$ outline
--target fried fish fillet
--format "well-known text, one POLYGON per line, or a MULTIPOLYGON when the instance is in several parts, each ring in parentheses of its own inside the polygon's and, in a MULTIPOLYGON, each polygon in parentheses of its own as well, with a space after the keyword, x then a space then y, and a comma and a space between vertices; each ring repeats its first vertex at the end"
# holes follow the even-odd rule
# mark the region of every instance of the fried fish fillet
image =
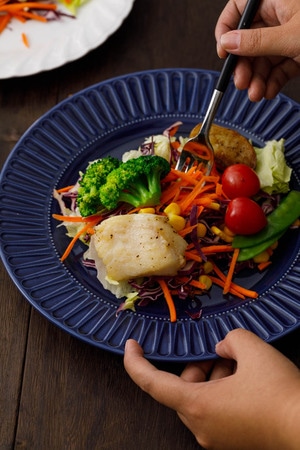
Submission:
MULTIPOLYGON (((222 171, 227 167, 234 164, 241 163, 245 164, 255 170, 257 160, 255 151, 248 139, 243 136, 237 131, 213 124, 210 131, 209 138, 215 154, 215 162, 218 169, 222 171)), ((190 137, 195 136, 199 131, 201 124, 197 124, 190 133, 190 137)))
POLYGON ((95 233, 92 237, 91 245, 95 248, 98 258, 100 258, 106 268, 106 273, 109 278, 119 282, 139 277, 155 275, 166 276, 172 276, 176 275, 179 269, 183 267, 185 263, 185 259, 184 255, 187 245, 186 241, 176 232, 168 222, 166 217, 153 214, 134 214, 130 215, 120 215, 111 217, 105 220, 99 225, 95 227, 95 233))

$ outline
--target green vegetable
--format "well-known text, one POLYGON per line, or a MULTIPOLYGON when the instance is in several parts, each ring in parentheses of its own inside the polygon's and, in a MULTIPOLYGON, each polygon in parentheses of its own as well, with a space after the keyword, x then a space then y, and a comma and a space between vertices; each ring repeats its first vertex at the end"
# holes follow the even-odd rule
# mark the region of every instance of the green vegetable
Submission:
POLYGON ((241 248, 239 253, 238 260, 239 261, 246 261, 251 259, 263 252, 263 251, 267 249, 279 239, 283 235, 286 230, 285 231, 274 236, 268 240, 262 242, 256 245, 250 246, 252 247, 241 248))
POLYGON ((255 171, 260 180, 261 189, 269 194, 276 193, 287 193, 289 190, 289 183, 292 170, 287 166, 284 154, 284 138, 279 141, 273 140, 266 143, 265 147, 259 148, 254 147, 257 158, 257 163, 255 171))
POLYGON ((165 177, 170 171, 170 163, 160 156, 152 155, 148 155, 130 159, 123 163, 117 168, 112 171, 107 177, 106 182, 100 189, 100 195, 101 203, 109 210, 115 209, 119 202, 124 202, 136 207, 145 207, 159 205, 161 194, 161 179, 165 177))
POLYGON ((280 203, 274 211, 268 215, 267 220, 268 222, 265 228, 260 232, 253 235, 243 236, 238 235, 234 237, 232 244, 234 248, 240 248, 240 251, 238 261, 244 261, 252 258, 266 249, 280 238, 284 233, 300 215, 300 191, 292 190, 288 194, 280 203))
POLYGON ((70 10, 72 14, 76 15, 77 9, 79 7, 86 3, 89 0, 57 0, 70 10))
POLYGON ((107 175, 119 166, 122 163, 116 158, 109 156, 102 159, 97 160, 91 163, 87 168, 80 181, 80 186, 78 192, 77 203, 81 215, 85 217, 96 213, 103 209, 100 198, 100 188, 106 181, 107 175))

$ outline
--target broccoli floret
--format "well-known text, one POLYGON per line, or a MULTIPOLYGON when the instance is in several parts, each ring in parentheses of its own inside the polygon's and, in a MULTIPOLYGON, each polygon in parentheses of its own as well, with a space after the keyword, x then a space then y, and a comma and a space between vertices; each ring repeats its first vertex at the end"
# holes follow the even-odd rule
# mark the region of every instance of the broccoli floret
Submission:
POLYGON ((107 176, 106 183, 100 187, 100 195, 101 203, 109 210, 116 208, 119 202, 124 202, 136 207, 147 207, 159 204, 161 195, 161 179, 165 177, 170 171, 170 165, 167 160, 159 156, 153 155, 149 155, 127 160, 107 176))
POLYGON ((102 185, 105 184, 108 174, 118 167, 122 163, 119 159, 109 156, 106 157, 95 161, 88 166, 80 181, 79 182, 80 186, 78 190, 77 203, 81 216, 88 216, 96 213, 103 209, 103 205, 101 203, 99 190, 102 185))

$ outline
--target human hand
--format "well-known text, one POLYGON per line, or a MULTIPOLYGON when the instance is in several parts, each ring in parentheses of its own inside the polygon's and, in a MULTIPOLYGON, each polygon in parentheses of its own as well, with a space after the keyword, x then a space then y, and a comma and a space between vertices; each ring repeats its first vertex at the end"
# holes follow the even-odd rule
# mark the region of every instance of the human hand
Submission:
POLYGON ((218 20, 215 31, 218 55, 222 58, 226 57, 227 53, 232 53, 240 56, 235 70, 234 79, 235 84, 238 89, 248 89, 249 100, 258 101, 264 97, 268 99, 273 99, 286 83, 291 79, 300 75, 300 2, 296 0, 263 0, 254 21, 252 29, 248 30, 236 30, 240 18, 247 0, 229 0, 218 20))
POLYGON ((278 448, 293 449, 300 448, 299 422, 300 404, 300 374, 296 366, 279 352, 252 333, 241 329, 229 332, 224 340, 217 344, 216 351, 222 359, 192 363, 187 366, 180 376, 158 370, 143 357, 143 351, 136 341, 130 340, 126 342, 124 362, 127 372, 137 385, 159 402, 175 410, 183 422, 195 436, 199 444, 208 449, 239 450, 256 448, 265 450, 278 448))

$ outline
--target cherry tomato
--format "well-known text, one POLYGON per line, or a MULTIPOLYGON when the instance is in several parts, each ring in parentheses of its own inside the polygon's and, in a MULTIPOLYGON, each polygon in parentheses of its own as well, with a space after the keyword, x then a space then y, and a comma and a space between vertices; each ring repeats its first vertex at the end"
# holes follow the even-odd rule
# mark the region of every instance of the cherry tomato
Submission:
POLYGON ((247 197, 237 197, 230 201, 227 207, 225 218, 225 224, 232 232, 236 234, 247 235, 254 234, 258 232, 264 228, 267 224, 267 220, 265 215, 263 211, 259 205, 253 200, 247 197))
POLYGON ((222 176, 222 182, 223 190, 226 196, 231 199, 238 197, 251 197, 255 195, 259 191, 260 187, 260 182, 259 178, 253 169, 248 166, 244 164, 234 164, 226 168, 222 176))

